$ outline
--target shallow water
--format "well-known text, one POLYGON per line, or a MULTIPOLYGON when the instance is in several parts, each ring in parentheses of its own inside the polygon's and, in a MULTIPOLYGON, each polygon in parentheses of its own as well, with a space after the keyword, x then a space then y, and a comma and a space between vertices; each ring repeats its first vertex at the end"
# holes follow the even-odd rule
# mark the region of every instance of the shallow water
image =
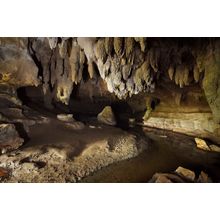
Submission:
POLYGON ((198 175, 202 170, 208 173, 214 182, 220 182, 220 153, 207 152, 197 149, 193 138, 188 136, 171 132, 154 129, 145 128, 143 131, 141 127, 137 127, 129 130, 129 131, 138 135, 144 135, 151 140, 148 149, 135 158, 134 158, 111 165, 102 169, 90 176, 83 179, 82 182, 148 182, 156 172, 173 172, 179 165, 192 170, 198 175))

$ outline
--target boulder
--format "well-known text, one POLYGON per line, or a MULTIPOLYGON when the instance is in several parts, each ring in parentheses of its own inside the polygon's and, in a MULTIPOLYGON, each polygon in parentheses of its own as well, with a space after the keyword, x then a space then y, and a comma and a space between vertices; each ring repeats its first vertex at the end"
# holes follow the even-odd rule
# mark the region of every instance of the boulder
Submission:
POLYGON ((24 140, 21 138, 16 130, 15 126, 12 124, 0 124, 0 149, 1 153, 8 152, 6 151, 14 150, 18 148, 23 144, 24 140))
POLYGON ((199 138, 195 138, 195 141, 197 145, 197 148, 207 151, 217 152, 220 153, 220 147, 216 145, 212 144, 211 145, 207 145, 207 144, 204 140, 199 138))
POLYGON ((195 143, 196 141, 197 148, 208 151, 210 151, 210 148, 204 140, 199 138, 195 138, 195 143))
POLYGON ((116 125, 116 120, 113 112, 111 106, 107 106, 102 110, 103 111, 99 113, 97 117, 98 121, 108 125, 112 125, 112 126, 116 125))
POLYGON ((220 154, 220 147, 216 145, 212 144, 213 145, 209 145, 210 150, 214 152, 219 152, 220 154))
POLYGON ((155 173, 149 182, 150 183, 183 183, 186 181, 182 179, 179 175, 171 173, 155 173))
POLYGON ((199 183, 212 183, 212 181, 207 174, 203 171, 202 170, 197 181, 199 183))
POLYGON ((195 173, 192 171, 188 169, 184 168, 180 166, 174 171, 177 173, 181 176, 183 176, 188 179, 192 181, 196 180, 195 179, 195 173))

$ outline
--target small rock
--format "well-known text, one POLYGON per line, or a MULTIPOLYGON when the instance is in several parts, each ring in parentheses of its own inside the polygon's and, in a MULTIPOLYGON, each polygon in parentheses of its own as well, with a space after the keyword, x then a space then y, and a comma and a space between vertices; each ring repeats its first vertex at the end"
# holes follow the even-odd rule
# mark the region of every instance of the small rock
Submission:
POLYGON ((220 147, 216 145, 209 145, 210 150, 214 152, 219 152, 220 154, 220 147))
POLYGON ((10 150, 14 150, 18 148, 23 144, 24 140, 21 138, 19 136, 18 132, 16 130, 15 126, 12 124, 0 124, 0 151, 5 153, 6 152, 10 150))
POLYGON ((9 171, 7 169, 0 167, 0 178, 5 177, 7 177, 9 173, 9 171))
POLYGON ((197 182, 202 183, 212 183, 212 181, 205 172, 201 171, 201 172, 197 181, 197 182))
POLYGON ((135 118, 129 118, 129 125, 130 127, 134 127, 135 123, 136 119, 135 121, 135 118))
POLYGON ((76 120, 74 119, 72 114, 58 114, 57 116, 57 120, 58 119, 61 121, 68 122, 72 122, 76 120))
POLYGON ((155 183, 172 183, 172 181, 168 179, 165 175, 159 175, 156 180, 155 183))
POLYGON ((89 128, 94 129, 96 128, 96 126, 90 125, 89 124, 89 128))
POLYGON ((28 170, 34 170, 35 168, 35 164, 30 162, 31 163, 26 162, 28 163, 24 163, 21 165, 23 169, 28 170))
POLYGON ((183 183, 185 182, 181 177, 176 174, 170 173, 155 173, 149 182, 152 183, 183 183))
POLYGON ((195 173, 192 171, 188 169, 184 168, 180 166, 181 167, 179 167, 174 171, 177 173, 187 178, 188 179, 192 180, 193 182, 195 179, 195 173))
POLYGON ((197 148, 208 151, 210 151, 210 148, 204 140, 199 138, 195 138, 195 141, 197 145, 197 148))
POLYGON ((108 125, 112 125, 112 126, 116 125, 116 120, 113 112, 111 106, 107 106, 102 110, 103 111, 99 113, 97 117, 98 121, 108 125))
POLYGON ((135 122, 135 118, 129 118, 129 122, 130 124, 134 124, 135 122))

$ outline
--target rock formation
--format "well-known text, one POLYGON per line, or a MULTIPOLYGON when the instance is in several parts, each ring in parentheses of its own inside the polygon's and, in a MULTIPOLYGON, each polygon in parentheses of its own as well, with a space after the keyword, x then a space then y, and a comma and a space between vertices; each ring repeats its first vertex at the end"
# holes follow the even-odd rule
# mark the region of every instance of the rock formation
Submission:
POLYGON ((98 121, 99 121, 105 124, 110 125, 114 125, 112 126, 116 125, 116 120, 113 112, 111 106, 107 106, 102 110, 103 111, 99 113, 97 117, 98 121))

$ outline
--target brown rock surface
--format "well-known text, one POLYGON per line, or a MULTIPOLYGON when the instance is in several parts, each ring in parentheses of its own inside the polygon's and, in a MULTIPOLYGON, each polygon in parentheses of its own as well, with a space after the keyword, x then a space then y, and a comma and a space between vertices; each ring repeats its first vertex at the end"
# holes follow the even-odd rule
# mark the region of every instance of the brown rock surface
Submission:
POLYGON ((191 180, 192 181, 196 180, 195 179, 195 173, 192 171, 188 169, 182 167, 178 167, 175 171, 177 173, 191 180))
POLYGON ((110 106, 106 106, 102 111, 102 112, 99 113, 97 117, 99 119, 97 120, 105 124, 110 125, 114 125, 112 126, 116 125, 116 120, 113 112, 111 107, 110 106))
POLYGON ((2 153, 4 153, 11 150, 14 150, 18 148, 22 145, 24 141, 23 139, 19 137, 18 132, 16 130, 15 126, 12 124, 0 124, 0 149, 2 153))

